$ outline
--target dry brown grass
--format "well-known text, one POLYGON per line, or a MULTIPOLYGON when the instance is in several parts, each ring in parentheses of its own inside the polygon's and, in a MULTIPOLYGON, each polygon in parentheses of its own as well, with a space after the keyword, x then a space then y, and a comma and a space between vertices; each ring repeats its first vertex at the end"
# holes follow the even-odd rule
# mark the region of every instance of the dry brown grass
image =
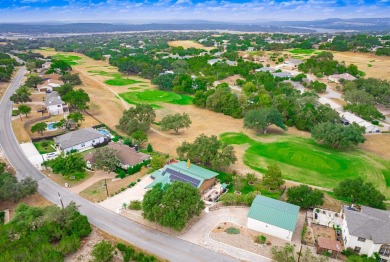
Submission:
POLYGON ((178 47, 180 46, 184 48, 185 49, 192 48, 203 49, 208 51, 214 49, 214 47, 207 47, 199 43, 189 40, 179 40, 177 41, 172 41, 168 42, 168 45, 172 47, 178 47))
POLYGON ((360 70, 366 73, 366 77, 372 77, 386 80, 390 80, 390 57, 384 56, 377 56, 373 54, 367 53, 342 52, 341 52, 334 52, 334 58, 339 61, 344 61, 347 65, 352 64, 357 65, 360 70), (367 66, 371 63, 372 67, 367 66))
POLYGON ((233 75, 219 81, 219 82, 224 83, 226 83, 230 85, 236 85, 236 82, 238 79, 245 80, 244 78, 239 75, 233 75))
MULTIPOLYGON (((104 180, 102 180, 95 183, 91 186, 82 191, 81 191, 79 195, 92 202, 97 202, 101 200, 103 200, 107 198, 106 188, 102 186, 104 184, 104 180)), ((137 173, 133 175, 127 176, 126 178, 114 181, 107 179, 107 185, 109 193, 110 194, 114 193, 122 188, 126 188, 130 183, 135 182, 146 174, 147 169, 143 169, 142 171, 137 173)))
POLYGON ((390 142, 390 134, 371 134, 373 135, 367 134, 369 135, 365 135, 366 141, 362 144, 359 145, 359 148, 363 149, 382 157, 386 159, 390 160, 390 152, 389 148, 390 142))
POLYGON ((67 183, 72 187, 76 186, 82 183, 88 179, 93 176, 94 173, 90 171, 87 171, 85 177, 82 179, 78 181, 76 180, 67 179, 67 178, 60 174, 54 174, 49 170, 42 170, 41 172, 46 175, 49 179, 55 182, 60 185, 60 186, 65 187, 65 183, 67 183))
POLYGON ((52 205, 54 204, 47 200, 38 193, 36 193, 23 199, 16 203, 13 203, 15 202, 9 200, 5 201, 0 201, 0 210, 2 210, 9 209, 10 213, 10 218, 11 220, 13 216, 18 205, 22 203, 26 204, 30 206, 38 207, 42 207, 52 205))

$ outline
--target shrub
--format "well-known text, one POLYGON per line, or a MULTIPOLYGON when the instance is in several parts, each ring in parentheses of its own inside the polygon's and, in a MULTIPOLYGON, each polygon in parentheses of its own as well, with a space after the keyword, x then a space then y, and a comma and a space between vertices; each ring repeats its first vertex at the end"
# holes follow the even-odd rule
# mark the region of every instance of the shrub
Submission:
POLYGON ((99 262, 107 262, 112 260, 114 248, 111 243, 105 240, 104 240, 94 246, 91 253, 94 258, 94 261, 99 262))
POLYGON ((259 235, 256 240, 257 243, 261 244, 265 244, 266 243, 266 239, 268 239, 263 235, 259 235))
POLYGON ((377 120, 373 120, 371 123, 374 125, 379 125, 379 121, 377 120))
POLYGON ((149 143, 147 146, 147 152, 151 153, 152 151, 153 153, 153 148, 151 144, 149 143))
POLYGON ((225 231, 227 234, 240 234, 240 230, 236 228, 232 227, 227 228, 225 231))
POLYGON ((13 110, 12 112, 12 116, 18 116, 20 114, 19 110, 13 110))
POLYGON ((131 201, 129 205, 129 209, 134 210, 141 210, 142 208, 142 202, 138 200, 133 200, 135 201, 131 201))
POLYGON ((124 144, 130 147, 131 145, 132 147, 132 142, 131 138, 127 137, 126 137, 123 142, 123 144, 124 144))
POLYGON ((125 244, 119 243, 116 246, 123 256, 123 260, 126 262, 131 261, 150 262, 154 262, 158 260, 153 256, 142 253, 144 252, 139 252, 135 251, 133 247, 124 245, 125 244))

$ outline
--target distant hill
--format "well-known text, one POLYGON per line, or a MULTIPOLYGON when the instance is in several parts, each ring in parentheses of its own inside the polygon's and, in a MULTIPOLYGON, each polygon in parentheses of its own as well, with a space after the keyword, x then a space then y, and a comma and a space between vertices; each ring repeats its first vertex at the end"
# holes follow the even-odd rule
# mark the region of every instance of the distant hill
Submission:
POLYGON ((348 31, 348 30, 357 31, 386 31, 390 32, 390 18, 365 18, 345 19, 331 18, 331 19, 308 21, 253 21, 231 22, 215 22, 199 20, 177 20, 165 21, 157 23, 133 24, 123 22, 119 23, 57 23, 53 22, 41 23, 23 23, 8 24, 6 23, 0 24, 0 34, 15 33, 35 36, 39 36, 47 34, 77 34, 100 33, 138 31, 161 30, 224 30, 248 32, 271 32, 294 33, 313 33, 320 29, 348 31))

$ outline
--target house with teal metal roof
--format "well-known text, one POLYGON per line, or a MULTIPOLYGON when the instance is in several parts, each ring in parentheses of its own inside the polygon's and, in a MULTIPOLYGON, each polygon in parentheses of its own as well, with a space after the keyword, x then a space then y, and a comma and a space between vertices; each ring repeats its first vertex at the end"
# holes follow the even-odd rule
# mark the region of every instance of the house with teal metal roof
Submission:
POLYGON ((286 240, 291 241, 293 234, 295 230, 298 219, 300 207, 283 201, 277 200, 259 195, 257 195, 253 202, 251 206, 248 214, 248 218, 247 227, 253 230, 257 231, 286 240))
POLYGON ((158 170, 151 174, 151 178, 155 180, 145 188, 147 189, 151 188, 159 183, 163 184, 163 185, 171 183, 175 181, 179 181, 188 183, 195 187, 199 189, 201 195, 215 184, 218 173, 209 170, 194 164, 189 163, 191 162, 180 161, 180 162, 172 164, 165 165, 162 169, 158 170))

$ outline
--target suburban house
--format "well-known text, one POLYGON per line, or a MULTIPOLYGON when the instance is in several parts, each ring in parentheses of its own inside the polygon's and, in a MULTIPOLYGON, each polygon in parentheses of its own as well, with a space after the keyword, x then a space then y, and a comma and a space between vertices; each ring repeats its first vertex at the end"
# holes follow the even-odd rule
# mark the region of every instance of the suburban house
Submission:
POLYGON ((297 68, 299 65, 303 63, 303 61, 299 59, 290 58, 290 59, 285 60, 284 64, 292 66, 293 68, 297 68))
POLYGON ((48 75, 41 75, 42 79, 43 79, 43 83, 37 86, 37 90, 40 92, 49 92, 53 91, 53 89, 58 87, 64 84, 64 82, 59 79, 60 77, 60 75, 56 74, 52 74, 48 75))
POLYGON ((328 80, 331 81, 338 83, 340 83, 341 78, 342 79, 350 81, 352 81, 356 79, 355 77, 347 73, 342 73, 344 74, 336 74, 328 76, 328 80))
POLYGON ((65 113, 63 112, 68 110, 68 108, 67 104, 63 101, 57 92, 54 91, 50 93, 46 93, 45 101, 44 102, 47 110, 49 114, 54 115, 59 115, 63 114, 65 113))
POLYGON ((247 227, 253 230, 257 231, 273 236, 286 240, 291 241, 293 234, 295 230, 298 219, 299 211, 300 207, 281 201, 259 195, 258 194, 252 203, 248 215, 247 227))
POLYGON ((213 65, 216 63, 221 62, 223 62, 230 66, 237 66, 237 62, 235 61, 226 60, 220 59, 211 59, 207 61, 208 64, 213 65))
POLYGON ((376 251, 381 258, 381 261, 390 261, 390 211, 381 210, 365 206, 357 207, 359 206, 343 206, 343 213, 344 217, 342 225, 342 234, 345 248, 351 248, 358 254, 365 254, 371 257, 376 251))
POLYGON ((294 76, 290 73, 288 72, 274 72, 272 74, 274 77, 287 78, 285 77, 290 78, 294 76))
POLYGON ((205 192, 215 184, 218 173, 211 171, 191 163, 190 162, 180 161, 181 162, 165 165, 163 168, 152 173, 151 176, 154 181, 146 187, 148 189, 159 183, 166 184, 171 183, 174 181, 180 181, 188 183, 197 188, 198 188, 201 194, 205 193, 205 192))
MULTIPOLYGON (((130 168, 147 160, 150 159, 150 156, 146 154, 139 152, 133 148, 129 147, 129 146, 116 143, 109 143, 107 147, 116 150, 120 163, 121 168, 126 169, 130 168)), ((95 162, 94 154, 95 153, 91 152, 83 157, 86 160, 88 169, 89 168, 93 168, 92 167, 95 162)))
POLYGON ((62 150, 66 153, 70 152, 71 150, 75 150, 79 151, 89 149, 93 147, 108 141, 108 139, 106 136, 95 129, 91 128, 85 128, 67 133, 63 135, 58 136, 53 139, 57 147, 62 150))
POLYGON ((261 67, 263 68, 255 69, 255 72, 268 72, 272 73, 276 71, 276 69, 271 67, 261 67))

